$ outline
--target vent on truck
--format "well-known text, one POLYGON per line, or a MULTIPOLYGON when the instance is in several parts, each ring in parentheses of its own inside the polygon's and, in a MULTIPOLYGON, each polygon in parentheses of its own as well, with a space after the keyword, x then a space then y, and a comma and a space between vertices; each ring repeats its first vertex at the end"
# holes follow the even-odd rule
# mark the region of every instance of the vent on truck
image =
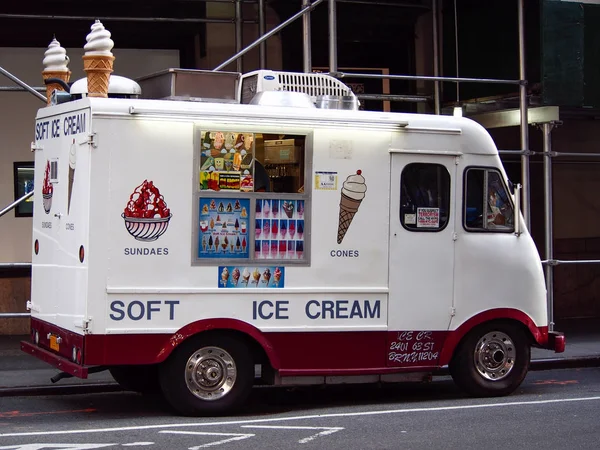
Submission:
POLYGON ((310 96, 312 101, 316 104, 318 99, 325 96, 334 97, 355 97, 350 88, 339 80, 329 75, 316 73, 303 73, 279 72, 268 70, 259 70, 242 75, 241 80, 241 85, 240 102, 246 104, 250 103, 256 94, 266 91, 274 91, 295 92, 304 93, 310 96))

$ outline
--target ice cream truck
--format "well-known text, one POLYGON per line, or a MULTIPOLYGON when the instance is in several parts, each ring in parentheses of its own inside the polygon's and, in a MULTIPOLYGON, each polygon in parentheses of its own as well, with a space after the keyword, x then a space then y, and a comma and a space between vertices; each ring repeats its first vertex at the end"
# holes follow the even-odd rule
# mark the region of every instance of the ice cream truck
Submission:
POLYGON ((160 391, 177 412, 188 415, 226 413, 243 404, 254 384, 289 385, 425 381, 446 365, 458 386, 472 396, 497 396, 511 394, 527 375, 531 346, 563 352, 565 336, 549 329, 544 276, 538 252, 518 210, 518 195, 508 181, 493 140, 481 125, 462 117, 363 111, 348 86, 325 74, 295 74, 263 70, 245 74, 171 69, 118 87, 119 77, 111 76, 108 98, 87 97, 85 85, 73 84, 70 92, 56 92, 51 105, 38 110, 35 127, 35 189, 32 260, 31 337, 21 348, 61 370, 58 376, 85 377, 106 368, 123 387, 139 392, 160 391))

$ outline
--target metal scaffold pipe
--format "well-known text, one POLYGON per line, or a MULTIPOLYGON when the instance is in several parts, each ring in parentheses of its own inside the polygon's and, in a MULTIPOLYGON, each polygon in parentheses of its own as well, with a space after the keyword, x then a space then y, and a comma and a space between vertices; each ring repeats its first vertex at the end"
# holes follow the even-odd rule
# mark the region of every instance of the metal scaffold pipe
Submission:
MULTIPOLYGON (((303 70, 306 74, 312 72, 312 65, 311 42, 311 28, 310 19, 311 21, 310 13, 308 13, 303 16, 303 70)), ((305 8, 310 6, 310 0, 303 0, 302 7, 305 8)))
MULTIPOLYGON (((545 123, 542 125, 543 135, 543 141, 544 159, 543 163, 544 177, 544 198, 545 220, 545 255, 547 261, 553 261, 553 221, 552 200, 553 196, 552 189, 552 164, 551 141, 551 131, 553 127, 553 123, 545 123)), ((553 264, 546 264, 545 269, 547 293, 549 331, 553 331, 554 324, 553 315, 553 264)))
POLYGON ((45 95, 43 95, 12 74, 1 67, 0 68, 0 73, 8 78, 41 100, 45 103, 47 103, 47 99, 45 95))
MULTIPOLYGON (((433 0, 432 7, 432 30, 433 34, 432 38, 433 42, 433 73, 435 77, 439 77, 439 53, 438 30, 438 19, 437 15, 438 7, 438 0, 433 0)), ((439 115, 441 112, 440 99, 440 85, 439 81, 434 81, 434 110, 436 115, 439 115)))
MULTIPOLYGON (((518 17, 519 39, 519 70, 521 83, 519 88, 520 100, 520 116, 521 122, 520 126, 521 136, 521 147, 523 151, 527 151, 529 147, 528 122, 528 111, 526 75, 525 64, 525 35, 524 12, 524 4, 523 0, 518 0, 518 17)), ((523 189, 523 213, 528 229, 530 226, 530 180, 529 155, 525 153, 521 158, 522 171, 521 178, 523 189)))
MULTIPOLYGON (((265 0, 259 0, 258 5, 259 11, 259 37, 261 37, 265 34, 266 30, 265 0)), ((262 70, 266 68, 266 53, 267 51, 266 44, 264 41, 259 44, 259 66, 262 70)))
MULTIPOLYGON (((242 9, 242 5, 241 0, 236 0, 235 5, 235 50, 238 54, 242 48, 243 44, 242 9)), ((236 62, 236 68, 237 72, 243 72, 243 58, 238 58, 236 62)))
POLYGON ((236 54, 213 69, 213 71, 218 71, 222 69, 232 62, 236 60, 272 36, 280 31, 303 15, 307 13, 313 9, 324 0, 315 0, 311 5, 303 9, 270 31, 236 54))
POLYGON ((336 0, 329 0, 329 64, 329 68, 330 72, 337 72, 338 68, 337 55, 337 44, 336 40, 337 38, 336 7, 336 0))

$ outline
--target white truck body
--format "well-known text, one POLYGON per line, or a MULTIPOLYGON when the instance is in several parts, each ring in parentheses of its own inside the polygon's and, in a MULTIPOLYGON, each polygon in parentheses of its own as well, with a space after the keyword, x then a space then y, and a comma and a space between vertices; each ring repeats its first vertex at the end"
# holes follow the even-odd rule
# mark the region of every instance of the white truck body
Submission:
POLYGON ((36 120, 32 279, 32 343, 23 343, 24 349, 72 374, 84 377, 93 366, 160 365, 167 363, 180 345, 209 330, 234 333, 237 338, 246 341, 272 382, 375 380, 411 372, 428 373, 449 363, 470 333, 487 323, 507 323, 520 329, 529 344, 561 350, 555 335, 549 333, 544 277, 538 252, 523 223, 517 236, 513 226, 475 229, 467 227, 467 172, 472 169, 486 178, 499 175, 512 207, 514 203, 494 141, 482 127, 469 119, 456 117, 185 101, 86 98, 39 110, 36 120), (203 137, 209 131, 302 137, 303 172, 300 176, 303 192, 211 191, 202 188, 203 137), (446 206, 406 209, 401 188, 403 173, 429 166, 438 174, 437 187, 447 179, 450 188, 436 195, 446 206), (133 192, 146 180, 158 189, 169 211, 151 228, 128 221, 124 211, 133 192), (359 171, 367 188, 339 244, 340 206, 344 182, 359 171), (223 258, 203 248, 205 224, 219 212, 221 200, 234 205, 232 219, 218 219, 232 231, 220 233, 223 258), (269 229, 280 248, 256 246, 256 228, 273 225, 275 201, 278 228, 269 229), (299 242, 280 229, 293 224, 305 231, 299 242), (252 275, 257 267, 260 278, 244 283, 244 268, 252 275), (264 276, 266 269, 282 271, 279 278, 264 276), (289 217, 284 215, 283 204, 296 206, 289 217), (261 209, 267 200, 271 208, 270 220, 261 209), (223 246, 223 236, 233 237, 223 246), (44 181, 48 166, 51 178, 44 181))

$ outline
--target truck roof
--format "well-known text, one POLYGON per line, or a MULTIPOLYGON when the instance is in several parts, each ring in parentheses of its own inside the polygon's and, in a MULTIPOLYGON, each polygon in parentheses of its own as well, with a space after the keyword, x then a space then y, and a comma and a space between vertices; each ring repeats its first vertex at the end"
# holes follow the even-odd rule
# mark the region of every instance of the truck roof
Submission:
POLYGON ((298 128, 352 128, 379 129, 387 131, 396 131, 408 139, 393 139, 391 150, 438 150, 461 154, 498 155, 497 149, 489 133, 479 124, 467 118, 443 115, 377 112, 373 111, 326 109, 282 106, 270 106, 232 103, 172 100, 157 100, 126 98, 86 98, 50 107, 40 108, 36 120, 90 107, 93 116, 111 116, 125 118, 153 117, 162 119, 169 118, 195 121, 201 119, 219 123, 226 122, 234 126, 245 125, 275 130, 282 125, 298 128), (440 135, 445 137, 439 140, 440 135))

